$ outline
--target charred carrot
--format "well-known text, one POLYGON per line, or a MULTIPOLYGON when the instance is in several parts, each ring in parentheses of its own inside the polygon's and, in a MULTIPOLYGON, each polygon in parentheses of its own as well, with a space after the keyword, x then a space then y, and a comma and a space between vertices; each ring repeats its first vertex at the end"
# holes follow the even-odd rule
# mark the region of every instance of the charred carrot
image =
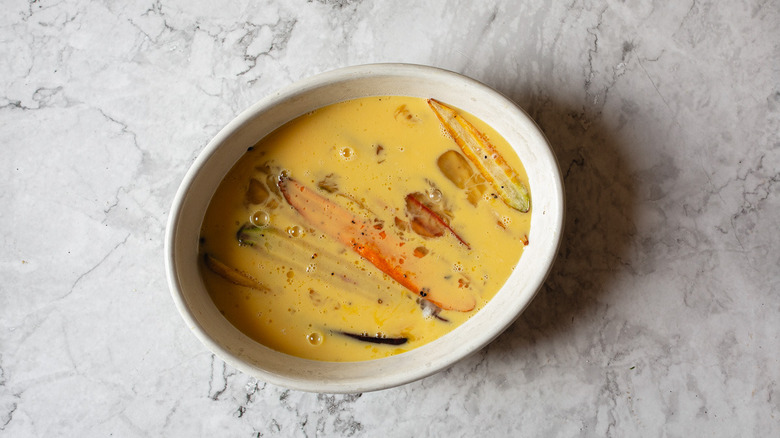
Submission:
POLYGON ((404 262, 414 260, 413 248, 409 247, 394 233, 375 229, 372 224, 356 216, 344 208, 288 177, 282 176, 277 183, 282 194, 289 204, 311 225, 350 248, 394 280, 412 292, 429 300, 443 309, 461 311, 471 311, 476 304, 473 296, 454 298, 444 291, 432 292, 420 285, 417 273, 403 267, 404 262))
POLYGON ((434 99, 428 99, 429 105, 445 128, 462 150, 464 154, 477 168, 486 180, 489 181, 498 194, 507 205, 522 212, 527 212, 530 207, 530 197, 528 191, 520 181, 515 171, 480 131, 465 119, 453 109, 434 99))

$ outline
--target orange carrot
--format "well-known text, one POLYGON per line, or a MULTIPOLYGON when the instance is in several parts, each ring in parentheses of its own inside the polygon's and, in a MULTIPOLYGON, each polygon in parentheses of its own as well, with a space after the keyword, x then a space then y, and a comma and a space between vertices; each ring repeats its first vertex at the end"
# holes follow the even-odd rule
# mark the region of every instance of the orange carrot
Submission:
POLYGON ((282 176, 277 183, 286 201, 311 225, 350 248, 394 280, 412 292, 447 310, 466 311, 472 310, 476 304, 474 297, 470 296, 466 299, 455 299, 443 291, 432 292, 419 284, 421 280, 416 273, 402 267, 404 261, 413 259, 412 249, 407 247, 400 237, 388 230, 376 230, 371 223, 363 220, 342 207, 296 181, 288 177, 282 176))

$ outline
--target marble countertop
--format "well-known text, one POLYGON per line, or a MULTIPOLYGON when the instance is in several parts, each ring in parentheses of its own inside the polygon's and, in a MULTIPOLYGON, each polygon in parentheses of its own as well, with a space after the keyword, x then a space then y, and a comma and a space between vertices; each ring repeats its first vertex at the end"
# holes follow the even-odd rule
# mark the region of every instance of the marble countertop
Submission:
POLYGON ((88 1, 9 0, 0 19, 0 163, 2 251, 0 295, 0 436, 478 436, 780 436, 780 10, 774 1, 719 2, 711 0, 668 2, 594 0, 590 2, 376 2, 347 0, 231 2, 166 0, 88 1), (468 75, 501 91, 527 110, 549 137, 565 174, 567 214, 564 242, 550 278, 526 312, 504 334, 478 354, 426 379, 390 390, 350 395, 307 394, 272 386, 237 371, 209 352, 185 326, 170 298, 163 265, 163 238, 170 205, 184 174, 206 143, 240 111, 281 87, 307 76, 340 67, 373 62, 402 62, 432 65, 468 75))

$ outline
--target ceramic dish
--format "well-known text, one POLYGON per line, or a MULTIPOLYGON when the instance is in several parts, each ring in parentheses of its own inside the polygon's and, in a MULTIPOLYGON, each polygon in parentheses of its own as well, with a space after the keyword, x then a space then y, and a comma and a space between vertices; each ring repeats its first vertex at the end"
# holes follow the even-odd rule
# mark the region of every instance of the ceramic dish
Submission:
POLYGON ((554 261, 562 234, 564 211, 562 180, 557 162, 548 143, 539 129, 526 113, 498 92, 478 82, 455 73, 430 67, 399 64, 379 64, 350 67, 325 73, 300 81, 258 102, 229 123, 206 147, 188 171, 174 199, 168 224, 165 245, 165 258, 168 281, 175 304, 189 328, 208 348, 232 366, 261 380, 297 390, 333 393, 362 392, 387 388, 411 382, 441 370, 484 347, 508 327, 528 305, 543 283, 554 261), (223 317, 212 302, 200 276, 198 266, 198 241, 201 223, 214 191, 228 171, 250 146, 283 124, 301 115, 326 105, 354 98, 377 95, 399 95, 425 98, 433 97, 469 112, 492 126, 513 146, 527 170, 533 203, 529 244, 508 281, 488 304, 465 323, 440 339, 403 354, 381 359, 359 362, 322 362, 298 358, 269 349, 244 335, 223 317))

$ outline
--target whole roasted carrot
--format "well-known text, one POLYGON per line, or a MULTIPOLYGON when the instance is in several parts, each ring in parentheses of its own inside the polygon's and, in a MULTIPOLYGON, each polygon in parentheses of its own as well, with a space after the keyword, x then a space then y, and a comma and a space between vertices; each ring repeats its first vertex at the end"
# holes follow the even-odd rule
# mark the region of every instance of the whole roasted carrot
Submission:
POLYGON ((429 105, 445 128, 459 146, 465 155, 477 168, 486 180, 489 181, 503 201, 509 206, 522 212, 527 212, 530 207, 530 197, 528 191, 519 180, 517 173, 505 160, 484 135, 452 108, 434 99, 428 99, 429 105))
POLYGON ((283 175, 278 182, 278 187, 286 200, 309 224, 348 247, 407 289, 446 310, 469 311, 475 307, 476 303, 473 296, 439 291, 433 291, 423 286, 424 282, 422 274, 406 268, 414 260, 413 249, 408 247, 405 242, 389 230, 377 230, 372 225, 342 207, 296 181, 283 175))

